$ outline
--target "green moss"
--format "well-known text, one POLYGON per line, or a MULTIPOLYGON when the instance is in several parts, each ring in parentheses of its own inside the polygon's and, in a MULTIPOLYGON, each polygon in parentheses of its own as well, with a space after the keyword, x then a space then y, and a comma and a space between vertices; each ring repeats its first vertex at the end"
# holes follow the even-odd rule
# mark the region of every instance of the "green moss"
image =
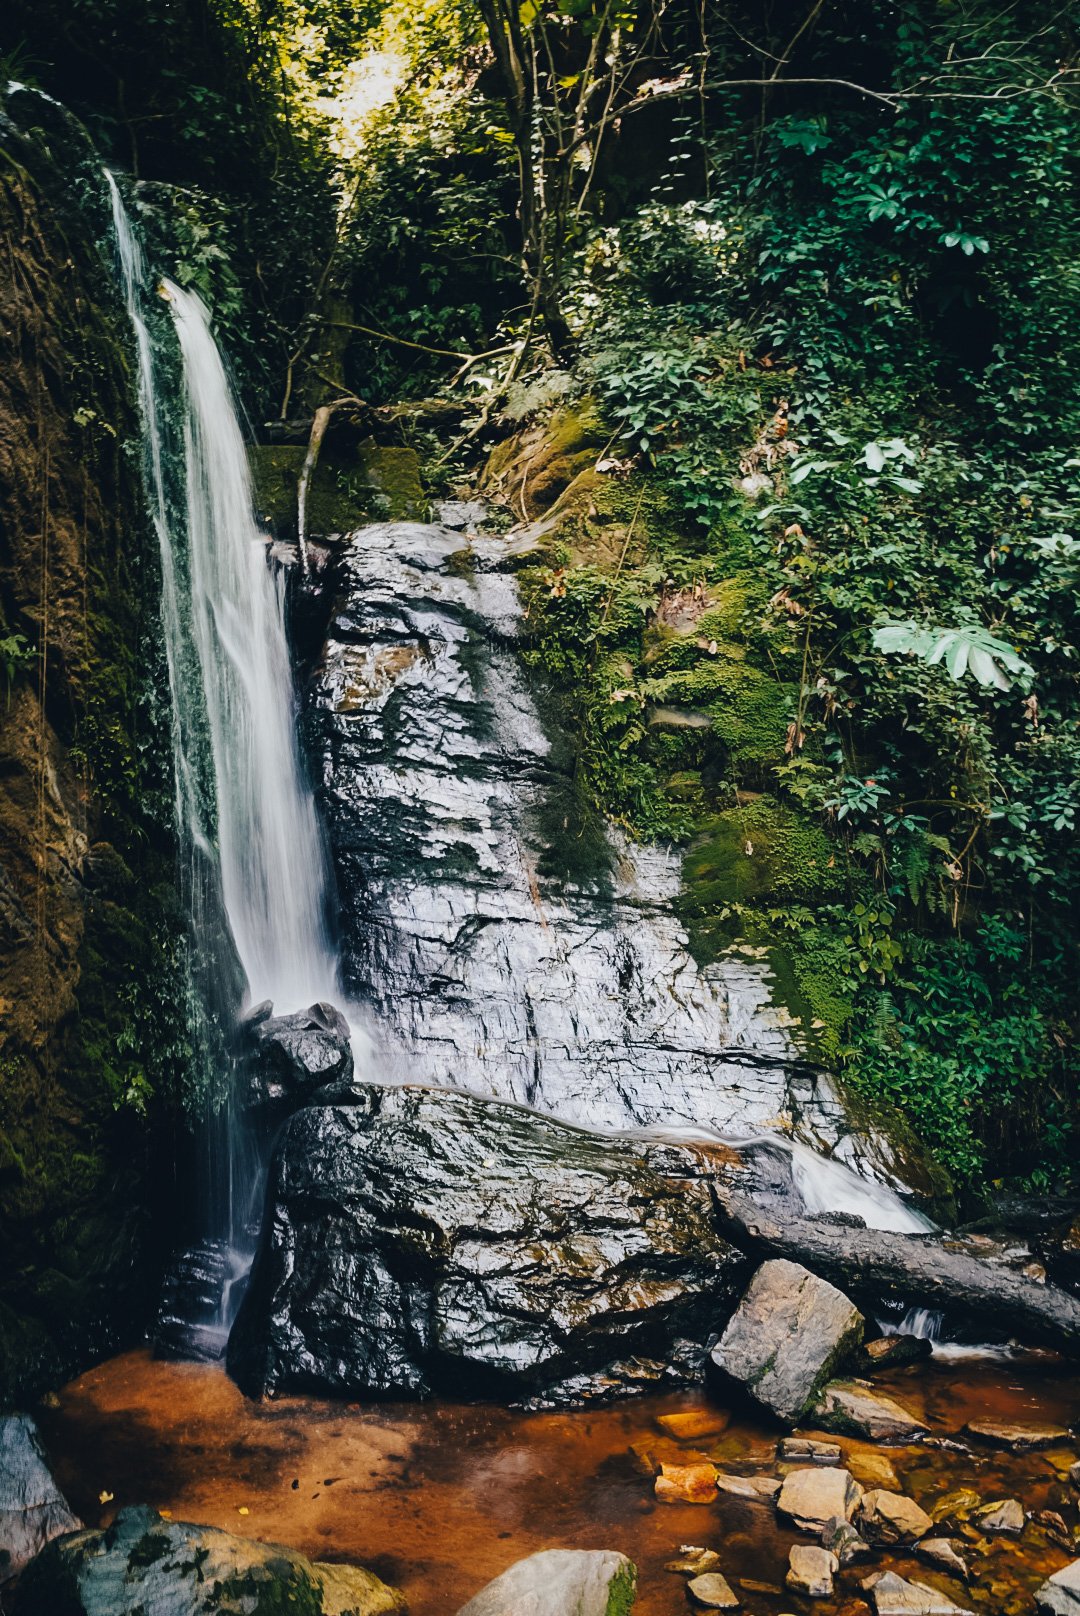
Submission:
MULTIPOLYGON (((307 530, 314 537, 346 532, 370 522, 388 519, 426 519, 429 505, 421 485, 417 456, 411 448, 379 446, 369 439, 351 456, 327 445, 321 454, 310 482, 307 500, 307 530)), ((295 535, 299 482, 307 452, 304 445, 258 445, 250 453, 257 508, 281 535, 295 535)))
POLYGON ((636 1568, 632 1563, 619 1569, 609 1584, 605 1616, 628 1616, 636 1600, 637 1582, 636 1568))
POLYGON ((373 496, 372 503, 382 516, 394 520, 426 520, 429 504, 421 483, 418 458, 414 450, 405 447, 379 446, 370 440, 360 447, 359 464, 373 496))
MULTIPOLYGON (((776 984, 776 996, 800 1022, 807 1053, 825 1064, 833 1064, 841 1053, 854 1005, 854 981, 845 971, 851 954, 840 933, 827 924, 820 925, 808 921, 795 938, 784 943, 771 943, 768 956, 776 984)), ((748 928, 761 940, 768 938, 771 928, 765 923, 748 928)))
POLYGON ((688 914, 704 916, 729 906, 767 899, 779 903, 822 902, 844 890, 844 875, 835 846, 815 823, 767 797, 717 815, 684 860, 685 906, 688 914))

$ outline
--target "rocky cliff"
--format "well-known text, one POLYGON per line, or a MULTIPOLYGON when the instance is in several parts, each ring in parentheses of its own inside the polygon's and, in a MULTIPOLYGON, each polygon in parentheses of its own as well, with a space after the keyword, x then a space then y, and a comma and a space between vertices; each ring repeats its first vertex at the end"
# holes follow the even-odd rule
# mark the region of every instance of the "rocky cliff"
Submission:
POLYGON ((86 138, 47 97, 14 89, 0 114, 0 642, 0 1241, 8 1255, 0 1275, 0 1398, 47 1381, 134 1308, 145 1240, 146 1176, 154 1151, 155 1092, 180 1041, 170 995, 178 992, 168 916, 173 899, 170 812, 155 635, 157 588, 155 559, 142 509, 139 466, 127 448, 138 433, 126 360, 126 331, 111 283, 101 176, 86 138))

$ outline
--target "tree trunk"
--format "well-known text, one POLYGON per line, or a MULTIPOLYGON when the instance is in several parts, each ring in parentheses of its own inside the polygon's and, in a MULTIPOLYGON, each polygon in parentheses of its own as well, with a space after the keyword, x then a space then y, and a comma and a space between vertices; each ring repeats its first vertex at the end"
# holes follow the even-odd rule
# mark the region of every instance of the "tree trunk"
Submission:
POLYGON ((1072 1357, 1080 1357, 1080 1300, 1053 1284, 1039 1282, 1007 1268, 950 1249, 942 1236, 902 1234, 866 1229, 808 1219, 786 1219, 782 1224, 747 1198, 714 1183, 721 1230, 739 1246, 761 1256, 782 1257, 796 1261, 840 1287, 873 1298, 888 1296, 958 1314, 985 1326, 991 1338, 1007 1334, 1054 1348, 1072 1357))

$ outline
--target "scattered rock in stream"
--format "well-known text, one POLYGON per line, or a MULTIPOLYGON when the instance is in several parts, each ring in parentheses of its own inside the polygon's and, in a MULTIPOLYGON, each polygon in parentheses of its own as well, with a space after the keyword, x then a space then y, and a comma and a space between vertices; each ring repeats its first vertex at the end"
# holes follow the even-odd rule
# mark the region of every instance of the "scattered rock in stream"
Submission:
POLYGON ((897 1401, 862 1380, 833 1381, 826 1387, 812 1413, 813 1423, 823 1429, 890 1445, 903 1446, 911 1444, 927 1434, 927 1425, 897 1401))
POLYGON ((37 1425, 29 1414, 19 1413, 0 1417, 0 1584, 8 1580, 39 1553, 51 1539, 79 1528, 81 1523, 68 1506, 50 1471, 37 1425))
POLYGON ((458 1616, 572 1616, 628 1616, 636 1595, 636 1569, 628 1557, 613 1551, 546 1550, 520 1560, 487 1585, 458 1612, 458 1616))
POLYGON ((901 1493, 879 1489, 866 1492, 860 1505, 857 1521, 860 1532, 869 1543, 883 1545, 915 1542, 930 1532, 933 1526, 932 1518, 911 1498, 901 1493))
POLYGON ((949 1538, 924 1538, 916 1545, 916 1552, 920 1558, 966 1581, 969 1576, 969 1566, 949 1538))
POLYGON ((802 1437, 788 1437, 781 1440, 778 1446, 778 1458, 784 1462, 802 1464, 816 1464, 828 1466, 839 1465, 842 1458, 842 1452, 840 1444, 802 1437))
POLYGON ((715 1502, 717 1495, 717 1473, 715 1467, 708 1463, 678 1465, 663 1463, 654 1485, 655 1497, 662 1502, 684 1502, 703 1504, 715 1502))
POLYGON ((898 1368, 927 1359, 932 1355, 933 1345, 930 1339, 905 1333, 898 1333, 894 1335, 883 1336, 864 1343, 858 1355, 857 1366, 862 1372, 878 1372, 884 1369, 898 1368))
POLYGON ((569 1400, 699 1374, 706 1338, 727 1315, 746 1261, 715 1232, 707 1184, 677 1176, 684 1153, 585 1133, 510 1105, 445 1090, 369 1084, 343 1089, 292 1116, 281 1132, 271 1169, 264 1237, 229 1345, 229 1372, 251 1396, 282 1385, 335 1395, 394 1392, 417 1396, 433 1390, 569 1400))
POLYGON ((987 1445, 1017 1453, 1025 1453, 1066 1445, 1071 1441, 1071 1434, 1066 1428, 1051 1426, 1030 1426, 1004 1422, 982 1420, 969 1422, 964 1428, 965 1434, 987 1445))
POLYGON ((785 1479, 777 1499, 778 1513, 788 1517, 805 1530, 819 1532, 830 1522, 838 1518, 851 1520, 863 1496, 862 1489, 846 1469, 806 1468, 792 1471, 785 1479))
POLYGON ((795 1545, 789 1551, 789 1565, 785 1580, 788 1588, 809 1598, 832 1598, 834 1586, 834 1575, 839 1569, 839 1562, 834 1554, 819 1546, 795 1545))
POLYGON ((1035 1597, 1038 1610, 1050 1616, 1080 1616, 1080 1560, 1076 1560, 1053 1575, 1037 1591, 1035 1597))
POLYGON ((973 1511, 971 1518, 979 1530, 988 1535, 1012 1535, 1017 1536, 1024 1530, 1025 1516, 1023 1507, 1017 1498, 989 1501, 973 1511))
POLYGON ((312 1562, 293 1549, 242 1538, 214 1528, 169 1520, 143 1505, 122 1509, 110 1526, 55 1538, 26 1569, 17 1586, 12 1616, 144 1616, 243 1616, 257 1610, 317 1611, 322 1616, 386 1616, 406 1609, 402 1596, 363 1568, 312 1562))
POLYGON ((743 1386, 757 1401, 786 1422, 794 1424, 813 1403, 818 1392, 862 1339, 864 1317, 843 1293, 802 1266, 782 1259, 774 1259, 761 1264, 710 1358, 724 1377, 743 1386))
POLYGON ((696 1604, 710 1610, 730 1611, 739 1609, 741 1602, 722 1573, 710 1572, 693 1578, 687 1585, 690 1596, 696 1604))
POLYGON ((872 1552, 870 1546, 851 1522, 844 1517, 838 1516, 830 1519, 824 1524, 821 1534, 821 1546, 833 1554, 841 1567, 845 1567, 857 1559, 869 1556, 872 1552))
POLYGON ((906 1580, 894 1572, 889 1571, 864 1582, 862 1586, 869 1594, 877 1616, 973 1616, 972 1612, 964 1610, 946 1595, 923 1583, 906 1580))

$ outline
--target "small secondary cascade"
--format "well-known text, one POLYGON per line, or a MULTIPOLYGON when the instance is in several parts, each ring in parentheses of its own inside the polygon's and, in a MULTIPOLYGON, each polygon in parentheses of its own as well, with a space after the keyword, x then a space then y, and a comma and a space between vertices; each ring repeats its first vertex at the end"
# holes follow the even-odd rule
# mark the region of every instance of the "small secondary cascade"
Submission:
MULTIPOLYGON (((122 288, 135 340, 147 494, 161 555, 161 611, 171 704, 176 820, 196 977, 194 1022, 234 1019, 242 1005, 271 1000, 278 1015, 340 996, 336 954, 329 928, 329 875, 312 794, 304 778, 296 734, 296 704, 286 632, 284 571, 270 561, 267 538, 256 522, 248 459, 237 408, 205 305, 194 293, 164 279, 158 289, 168 306, 180 356, 154 337, 146 264, 114 177, 107 172, 122 288)), ((259 1153, 228 1091, 207 1121, 205 1229, 192 1259, 204 1276, 220 1264, 220 1327, 229 1324, 238 1280, 247 1269, 261 1176, 259 1153)), ((213 1067, 213 1042, 196 1036, 204 1066, 213 1067)))

